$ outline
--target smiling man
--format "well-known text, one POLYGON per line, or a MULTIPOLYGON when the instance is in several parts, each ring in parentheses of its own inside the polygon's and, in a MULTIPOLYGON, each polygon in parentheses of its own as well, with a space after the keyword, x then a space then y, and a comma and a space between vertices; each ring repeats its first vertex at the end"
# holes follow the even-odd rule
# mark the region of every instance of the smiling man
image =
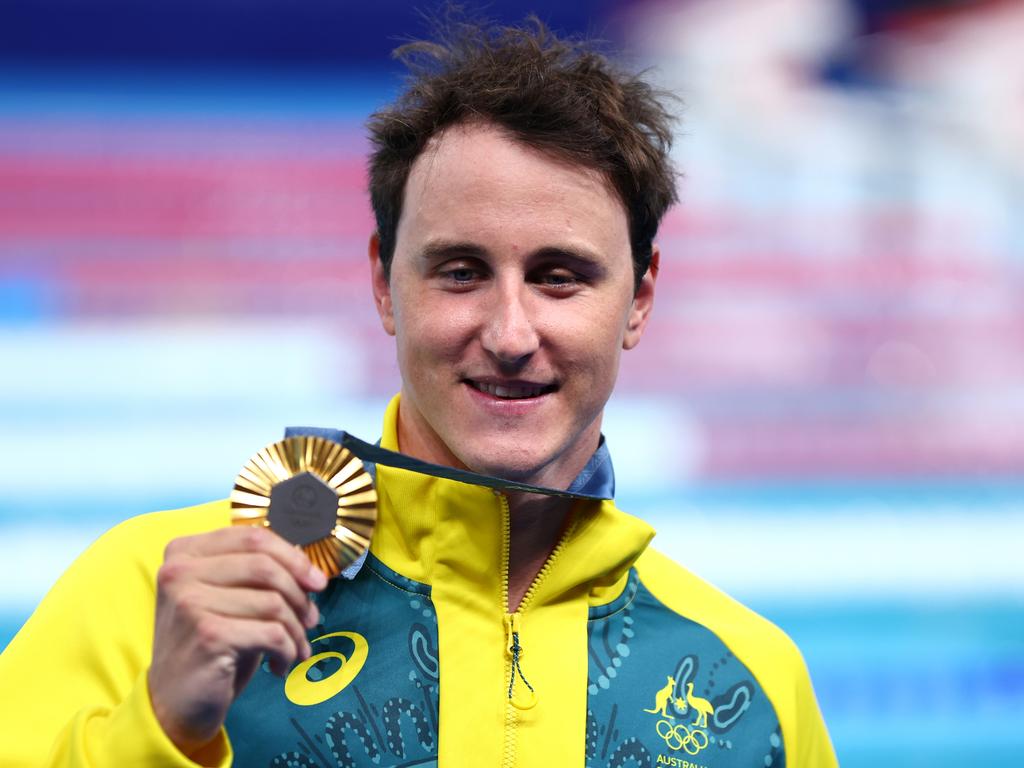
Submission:
POLYGON ((398 434, 403 449, 434 461, 566 489, 598 447, 602 411, 615 383, 621 349, 637 345, 652 304, 658 254, 637 287, 634 283, 628 218, 624 204, 604 174, 529 146, 493 122, 477 119, 455 123, 432 136, 410 169, 391 260, 382 257, 379 236, 371 246, 374 293, 386 331, 396 337, 403 382, 398 434))
POLYGON ((653 236, 676 191, 668 157, 670 119, 655 90, 582 45, 557 40, 538 24, 525 29, 462 29, 450 40, 406 47, 414 78, 398 102, 372 117, 371 195, 378 225, 369 246, 373 295, 385 332, 395 338, 403 387, 384 415, 381 446, 441 466, 435 474, 377 465, 379 520, 366 561, 330 584, 301 553, 267 530, 230 528, 227 502, 134 518, 107 534, 74 564, 0 659, 0 681, 23 695, 0 704, 0 737, 6 765, 317 766, 679 766, 828 768, 836 763, 800 653, 778 629, 651 549, 652 528, 615 507, 610 455, 601 435, 602 412, 615 384, 621 353, 639 344, 652 308, 660 258, 653 236), (445 466, 492 477, 458 481, 444 475, 445 466))

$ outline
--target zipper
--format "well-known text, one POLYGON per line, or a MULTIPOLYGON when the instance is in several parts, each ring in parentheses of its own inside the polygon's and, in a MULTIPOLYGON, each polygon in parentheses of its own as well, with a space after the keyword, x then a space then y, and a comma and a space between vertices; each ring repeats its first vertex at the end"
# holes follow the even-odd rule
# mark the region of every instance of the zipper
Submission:
POLYGON ((551 569, 554 562, 573 532, 576 523, 574 515, 540 570, 531 583, 515 611, 509 613, 509 566, 511 542, 510 508, 507 497, 500 491, 494 490, 502 510, 502 605, 504 613, 503 621, 506 635, 505 654, 505 667, 508 684, 505 694, 507 698, 506 708, 503 768, 513 768, 515 761, 515 745, 519 711, 532 709, 537 704, 537 693, 523 671, 522 662, 524 651, 521 629, 523 612, 529 606, 539 586, 551 569))
POLYGON ((535 690, 524 674, 521 664, 521 659, 523 651, 520 638, 520 623, 521 615, 518 611, 510 614, 506 613, 504 620, 506 635, 506 645, 505 649, 508 685, 507 692, 509 703, 518 710, 525 710, 532 709, 536 704, 537 698, 535 690), (528 693, 521 691, 524 686, 528 693))

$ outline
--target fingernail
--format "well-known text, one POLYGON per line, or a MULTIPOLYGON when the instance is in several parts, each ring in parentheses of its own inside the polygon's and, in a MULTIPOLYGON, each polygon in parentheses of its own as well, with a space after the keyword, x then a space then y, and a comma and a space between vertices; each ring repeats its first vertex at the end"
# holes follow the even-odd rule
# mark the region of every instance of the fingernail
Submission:
POLYGON ((327 583, 327 579, 324 573, 314 565, 311 565, 309 569, 309 579, 312 587, 318 591, 324 588, 327 583))
POLYGON ((305 619, 305 626, 308 628, 313 628, 319 621, 320 613, 316 605, 311 602, 309 605, 305 619))

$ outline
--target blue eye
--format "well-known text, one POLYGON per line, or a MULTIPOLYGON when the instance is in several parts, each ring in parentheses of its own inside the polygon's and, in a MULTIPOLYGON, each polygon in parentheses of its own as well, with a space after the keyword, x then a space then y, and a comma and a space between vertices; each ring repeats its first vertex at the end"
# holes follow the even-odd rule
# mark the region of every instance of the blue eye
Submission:
POLYGON ((544 285, 554 287, 562 287, 573 286, 579 282, 578 276, 574 273, 563 270, 558 270, 544 273, 540 278, 540 282, 544 285))
POLYGON ((474 265, 462 265, 454 264, 448 267, 441 268, 437 275, 444 285, 451 289, 461 290, 474 288, 485 278, 485 274, 481 268, 474 265))
POLYGON ((448 275, 454 282, 461 283, 471 282, 475 277, 475 271, 469 268, 457 268, 448 271, 448 275))

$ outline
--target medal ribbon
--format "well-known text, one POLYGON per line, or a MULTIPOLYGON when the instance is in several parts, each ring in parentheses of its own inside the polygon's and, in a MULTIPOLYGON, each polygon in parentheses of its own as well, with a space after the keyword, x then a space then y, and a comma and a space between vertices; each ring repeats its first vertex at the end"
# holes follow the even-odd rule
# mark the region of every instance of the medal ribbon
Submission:
POLYGON ((378 464, 501 491, 517 491, 573 499, 602 500, 613 498, 614 484, 609 457, 603 439, 597 451, 569 490, 559 490, 491 476, 431 463, 366 442, 342 430, 311 427, 288 427, 285 437, 311 436, 323 438, 340 444, 365 463, 378 464))

